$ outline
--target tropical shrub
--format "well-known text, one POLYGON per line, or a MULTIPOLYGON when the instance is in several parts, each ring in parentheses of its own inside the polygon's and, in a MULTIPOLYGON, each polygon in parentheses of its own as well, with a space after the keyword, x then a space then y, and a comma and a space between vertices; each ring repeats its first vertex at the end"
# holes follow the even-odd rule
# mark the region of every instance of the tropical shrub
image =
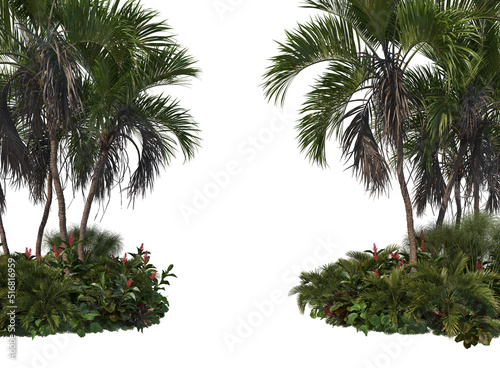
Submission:
POLYGON ((144 250, 143 244, 135 253, 125 253, 123 258, 112 256, 91 257, 89 252, 85 263, 79 261, 76 246, 71 236, 67 249, 56 247, 43 257, 31 255, 31 250, 26 249, 24 254, 17 253, 9 256, 0 255, 0 273, 11 276, 0 278, 0 336, 10 335, 10 311, 11 299, 9 291, 9 278, 15 280, 15 336, 45 336, 58 333, 76 333, 82 337, 87 333, 95 332, 135 329, 142 332, 144 328, 157 324, 169 309, 168 299, 159 292, 164 289, 163 285, 169 285, 168 277, 176 277, 171 273, 172 265, 160 274, 150 262, 150 252, 144 250), (68 256, 66 262, 62 256, 65 252, 68 256))
MULTIPOLYGON (((87 230, 84 245, 84 249, 85 253, 90 252, 92 257, 98 258, 102 256, 108 256, 120 254, 123 248, 123 240, 120 234, 103 229, 95 225, 91 225, 87 230)), ((53 250, 54 245, 58 247, 62 242, 59 230, 54 230, 46 233, 44 240, 44 246, 47 251, 53 250)), ((80 225, 72 224, 68 232, 73 234, 74 238, 78 239, 80 234, 80 225)))
POLYGON ((498 228, 491 226, 497 219, 482 215, 465 218, 460 228, 449 224, 438 230, 425 229, 416 236, 420 243, 417 263, 408 263, 407 249, 392 245, 379 250, 374 243, 373 249, 362 252, 350 251, 347 259, 340 259, 313 272, 303 272, 300 277, 301 283, 290 291, 291 295, 296 294, 300 312, 304 313, 307 305, 311 308, 310 317, 323 319, 326 323, 335 326, 352 327, 367 334, 371 331, 406 334, 423 334, 428 332, 454 338, 468 348, 479 343, 489 345, 492 338, 500 336, 500 276, 497 272, 498 228))

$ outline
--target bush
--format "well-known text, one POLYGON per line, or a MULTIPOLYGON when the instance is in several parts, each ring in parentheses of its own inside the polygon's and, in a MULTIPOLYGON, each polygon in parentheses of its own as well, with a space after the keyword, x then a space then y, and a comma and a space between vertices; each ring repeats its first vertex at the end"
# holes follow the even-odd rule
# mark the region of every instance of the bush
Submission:
POLYGON ((500 336, 500 276, 498 272, 498 227, 492 226, 498 219, 482 215, 465 219, 460 227, 448 225, 439 230, 424 229, 417 237, 421 243, 416 264, 407 264, 409 257, 406 250, 394 245, 378 250, 374 243, 373 249, 362 252, 348 252, 349 259, 341 259, 314 272, 302 272, 300 284, 292 289, 290 295, 296 294, 300 311, 304 313, 306 306, 311 307, 311 317, 323 319, 326 323, 334 326, 353 327, 366 334, 370 331, 407 334, 421 334, 430 332, 454 338, 468 348, 479 343, 489 345, 492 338, 500 336))
POLYGON ((67 249, 54 247, 52 251, 43 257, 34 257, 27 248, 25 254, 16 253, 10 256, 0 255, 0 274, 9 276, 0 278, 0 304, 2 308, 0 315, 0 336, 8 336, 12 332, 10 313, 14 309, 7 306, 15 304, 15 335, 36 337, 65 332, 76 333, 82 337, 87 333, 108 330, 112 331, 135 328, 139 331, 154 324, 158 324, 169 308, 168 299, 159 292, 164 289, 163 285, 169 285, 168 277, 176 277, 171 273, 172 265, 160 275, 150 262, 150 253, 141 247, 137 249, 137 253, 125 253, 124 258, 104 256, 96 258, 88 256, 85 263, 78 260, 76 245, 71 238, 67 249), (67 263, 63 259, 64 252, 68 257, 67 263), (9 292, 9 287, 16 292, 9 292))
MULTIPOLYGON (((123 242, 120 234, 105 230, 95 225, 93 225, 88 227, 85 238, 84 249, 85 253, 90 252, 92 257, 97 258, 104 256, 119 255, 123 248, 123 242)), ((54 230, 45 234, 44 243, 44 247, 46 251, 52 251, 54 246, 60 247, 61 239, 59 230, 54 230)), ((73 225, 68 229, 68 233, 72 233, 77 240, 79 237, 80 229, 78 225, 73 225)))

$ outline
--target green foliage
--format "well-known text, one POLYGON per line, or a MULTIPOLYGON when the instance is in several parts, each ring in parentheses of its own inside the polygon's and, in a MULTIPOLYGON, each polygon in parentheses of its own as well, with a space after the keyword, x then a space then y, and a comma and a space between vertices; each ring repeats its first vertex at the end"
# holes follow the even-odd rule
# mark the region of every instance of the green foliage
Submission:
POLYGON ((498 272, 498 219, 483 215, 466 217, 461 226, 447 225, 438 230, 428 228, 420 234, 421 245, 418 254, 418 263, 407 264, 408 254, 405 249, 393 246, 378 250, 374 244, 374 249, 363 252, 348 252, 349 259, 340 259, 313 272, 302 272, 300 284, 292 289, 290 294, 296 294, 300 311, 304 313, 306 306, 311 307, 311 317, 323 319, 326 323, 334 326, 353 327, 362 332, 375 331, 387 333, 414 334, 432 333, 455 338, 455 342, 462 342, 466 348, 479 344, 489 345, 492 338, 500 336, 500 276, 498 272))
MULTIPOLYGON (((120 234, 112 232, 108 230, 102 229, 95 225, 94 225, 87 228, 84 247, 85 253, 90 252, 93 258, 97 258, 104 256, 118 255, 122 251, 123 245, 123 241, 120 234)), ((53 250, 54 245, 55 246, 59 247, 62 241, 59 230, 54 230, 45 234, 44 246, 47 251, 53 250)), ((68 229, 68 233, 73 233, 74 237, 78 240, 80 232, 80 227, 74 224, 68 229)))
POLYGON ((75 244, 71 239, 68 249, 57 248, 43 257, 33 257, 29 253, 0 256, 0 274, 9 276, 0 278, 0 304, 2 308, 0 315, 0 336, 10 335, 9 327, 11 298, 15 304, 15 335, 20 336, 46 336, 51 334, 68 332, 77 334, 82 337, 87 333, 93 333, 135 328, 139 331, 154 324, 158 324, 170 307, 167 298, 160 293, 169 282, 167 277, 176 277, 171 272, 172 264, 157 277, 157 270, 150 262, 150 253, 143 250, 143 246, 135 253, 125 254, 123 258, 106 256, 95 258, 88 256, 84 264, 78 258, 75 244), (9 278, 15 280, 15 298, 9 297, 9 278), (63 260, 62 253, 68 254, 68 261, 63 260), (9 275, 9 269, 15 271, 9 275))

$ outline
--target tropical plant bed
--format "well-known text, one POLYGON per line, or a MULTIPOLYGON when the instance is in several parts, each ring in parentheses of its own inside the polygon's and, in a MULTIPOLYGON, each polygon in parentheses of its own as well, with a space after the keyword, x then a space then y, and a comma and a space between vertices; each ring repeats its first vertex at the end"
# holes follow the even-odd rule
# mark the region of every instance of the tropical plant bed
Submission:
POLYGON ((43 257, 39 255, 33 256, 28 248, 25 253, 16 253, 9 256, 0 255, 0 304, 2 308, 0 315, 0 336, 44 336, 60 333, 75 333, 82 337, 91 332, 126 330, 135 328, 142 332, 144 328, 157 324, 169 309, 168 299, 159 292, 164 289, 163 285, 169 285, 168 277, 176 277, 171 273, 172 265, 159 276, 155 267, 150 262, 150 253, 141 246, 136 253, 125 253, 123 258, 112 256, 92 257, 91 253, 87 253, 85 262, 79 261, 76 246, 71 235, 67 247, 55 248, 43 257))
POLYGON ((446 225, 438 230, 422 230, 417 238, 420 242, 417 263, 408 264, 409 256, 405 249, 394 245, 379 250, 374 243, 373 249, 362 252, 352 251, 347 253, 348 259, 340 259, 313 272, 302 272, 300 284, 292 289, 290 295, 296 294, 300 311, 304 313, 307 304, 311 307, 311 317, 321 319, 333 326, 352 327, 367 334, 371 331, 406 334, 424 334, 430 332, 439 335, 454 337, 456 342, 462 341, 466 348, 480 344, 489 345, 492 339, 500 335, 500 280, 499 269, 500 227, 497 219, 483 215, 467 218, 459 228, 454 225, 446 225))

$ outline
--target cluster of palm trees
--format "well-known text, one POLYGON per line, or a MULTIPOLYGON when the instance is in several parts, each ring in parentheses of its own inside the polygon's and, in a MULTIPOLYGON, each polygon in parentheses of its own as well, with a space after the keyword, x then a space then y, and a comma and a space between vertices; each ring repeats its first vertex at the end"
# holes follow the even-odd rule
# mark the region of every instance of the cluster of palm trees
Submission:
POLYGON ((324 61, 325 68, 306 97, 298 127, 299 146, 312 161, 322 166, 327 166, 326 153, 327 140, 334 134, 340 142, 345 160, 352 160, 352 167, 371 194, 378 195, 385 192, 390 185, 391 172, 395 173, 405 205, 411 262, 417 262, 417 247, 414 226, 414 210, 421 215, 429 205, 438 210, 437 227, 442 224, 453 193, 456 205, 456 223, 460 222, 464 206, 470 205, 479 213, 481 200, 490 212, 500 208, 500 117, 498 111, 500 96, 500 3, 496 0, 305 0, 305 7, 320 10, 321 14, 286 34, 286 40, 279 44, 279 54, 271 59, 271 64, 265 74, 264 89, 268 98, 283 102, 289 85, 302 70, 324 61), (413 193, 409 188, 409 178, 413 178, 413 193))
MULTIPOLYGON (((112 189, 123 184, 130 202, 151 189, 161 168, 169 164, 179 149, 186 160, 192 158, 199 144, 197 125, 188 112, 174 98, 158 93, 157 87, 180 84, 199 73, 194 60, 174 39, 165 21, 156 21, 157 12, 142 7, 137 0, 115 0, 0 0, 0 7, 0 152, 0 176, 11 185, 27 187, 34 203, 45 203, 35 251, 41 254, 41 243, 54 192, 58 206, 60 240, 68 241, 64 187, 69 183, 74 191, 81 191, 86 199, 80 225, 78 253, 80 260, 84 259, 83 244, 92 203, 108 198, 112 189), (132 168, 127 147, 137 154, 137 165, 132 168)), ((4 253, 9 254, 6 233, 0 218, 0 235, 4 253)), ((0 214, 6 210, 6 199, 0 186, 0 214)))

